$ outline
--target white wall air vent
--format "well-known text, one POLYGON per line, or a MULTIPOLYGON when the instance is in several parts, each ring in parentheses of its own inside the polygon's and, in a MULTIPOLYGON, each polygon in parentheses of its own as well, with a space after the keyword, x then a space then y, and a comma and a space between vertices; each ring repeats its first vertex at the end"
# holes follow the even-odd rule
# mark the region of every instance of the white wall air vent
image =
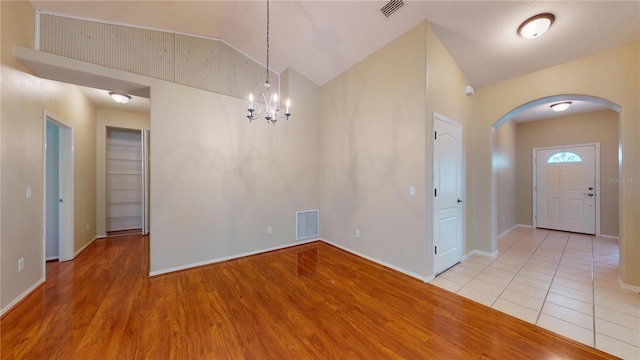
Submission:
POLYGON ((296 240, 306 239, 319 236, 319 210, 309 210, 305 211, 296 211, 296 240))
POLYGON ((405 5, 404 1, 400 0, 390 0, 387 4, 380 9, 381 13, 386 17, 388 18, 405 5))

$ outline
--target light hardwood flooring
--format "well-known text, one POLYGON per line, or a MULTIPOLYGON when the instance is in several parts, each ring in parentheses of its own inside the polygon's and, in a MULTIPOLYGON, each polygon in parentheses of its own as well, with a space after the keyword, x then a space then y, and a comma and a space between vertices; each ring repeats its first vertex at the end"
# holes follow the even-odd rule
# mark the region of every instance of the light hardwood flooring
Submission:
POLYGON ((517 228, 498 240, 499 256, 495 259, 474 255, 438 276, 431 284, 438 286, 531 323, 625 359, 640 359, 640 295, 636 292, 626 290, 617 285, 619 249, 615 239, 539 229, 517 228))
POLYGON ((140 236, 125 236, 97 240, 73 261, 47 264, 47 282, 5 316, 1 321, 1 359, 360 359, 584 359, 613 358, 605 353, 473 301, 381 266, 323 243, 318 242, 155 277, 148 278, 148 239, 140 236))

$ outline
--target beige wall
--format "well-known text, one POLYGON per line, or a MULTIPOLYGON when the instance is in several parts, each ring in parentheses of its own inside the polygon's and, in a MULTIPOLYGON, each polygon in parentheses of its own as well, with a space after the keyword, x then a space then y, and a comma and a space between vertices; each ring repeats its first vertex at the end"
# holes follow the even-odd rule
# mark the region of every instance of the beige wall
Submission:
POLYGON ((291 119, 281 120, 276 126, 268 125, 264 119, 249 123, 245 116, 248 101, 158 80, 153 82, 151 88, 151 142, 150 153, 151 185, 150 241, 151 273, 155 274, 296 243, 295 236, 296 211, 318 208, 317 177, 319 152, 318 139, 319 123, 314 103, 318 97, 318 87, 290 69, 285 75, 292 98, 291 119), (267 235, 267 226, 273 227, 273 235, 267 235))
POLYGON ((618 236, 618 183, 607 180, 618 178, 618 112, 607 110, 552 119, 518 124, 517 129, 517 210, 519 224, 532 225, 532 148, 600 142, 600 189, 598 193, 601 203, 600 217, 601 221, 601 234, 614 236, 618 236))
POLYGON ((97 192, 96 203, 96 233, 100 236, 106 236, 106 131, 107 127, 114 127, 128 129, 149 129, 149 114, 145 114, 109 109, 97 108, 96 163, 97 174, 96 178, 97 182, 96 188, 97 192))
POLYGON ((495 146, 493 156, 493 168, 495 173, 496 179, 497 213, 497 235, 501 234, 518 224, 516 213, 517 209, 516 170, 516 132, 517 126, 513 121, 509 121, 496 130, 495 141, 495 146))
POLYGON ((433 247, 432 228, 430 217, 432 180, 431 135, 433 127, 432 113, 436 112, 462 123, 464 132, 468 113, 470 100, 464 94, 465 79, 451 57, 428 24, 422 23, 326 84, 322 88, 322 159, 320 195, 321 200, 323 237, 329 241, 416 276, 427 277, 432 274, 431 251, 433 247), (409 189, 412 185, 417 191, 417 197, 409 197, 409 189), (355 236, 355 229, 360 230, 360 238, 355 236))
MULTIPOLYGON (((526 103, 550 96, 566 94, 578 94, 606 99, 621 106, 619 122, 621 148, 624 159, 618 176, 627 179, 640 179, 640 145, 638 141, 640 119, 639 102, 640 97, 639 42, 626 46, 481 88, 476 90, 473 127, 473 189, 475 200, 473 212, 476 219, 472 232, 477 246, 480 250, 492 251, 496 249, 495 234, 491 231, 495 220, 489 210, 495 205, 492 191, 492 173, 491 169, 492 153, 491 137, 493 124, 511 111, 526 103)), ((640 268, 636 265, 640 254, 640 186, 630 181, 620 185, 619 215, 620 221, 619 229, 621 256, 621 278, 624 283, 640 287, 640 268)))
POLYGON ((466 179, 464 187, 463 203, 465 220, 464 252, 468 253, 475 248, 469 233, 474 220, 471 206, 473 199, 470 192, 471 180, 471 172, 467 170, 470 163, 470 148, 471 131, 470 124, 474 99, 465 95, 465 88, 469 83, 444 45, 438 37, 429 23, 426 24, 427 34, 426 80, 427 90, 426 97, 426 126, 427 130, 426 141, 426 187, 429 191, 426 197, 427 239, 427 247, 429 251, 426 256, 429 263, 428 267, 429 275, 432 267, 431 258, 434 247, 433 242, 432 212, 433 200, 431 193, 433 186, 432 176, 433 162, 432 154, 433 144, 433 114, 437 113, 457 122, 462 125, 464 174, 466 179))
POLYGON ((33 45, 34 14, 33 9, 28 2, 2 2, 1 43, 2 48, 1 61, 2 111, 1 115, 2 139, 1 170, 2 178, 2 227, 0 251, 1 255, 1 287, 0 306, 4 309, 44 278, 43 235, 43 188, 44 184, 43 157, 44 111, 73 127, 74 137, 74 229, 75 233, 74 250, 79 249, 95 237, 95 200, 96 196, 95 145, 95 110, 85 96, 74 86, 37 78, 31 75, 13 56, 13 45, 29 46, 33 45), (20 258, 25 258, 25 270, 17 273, 17 263, 20 258), (32 187, 32 199, 26 199, 25 192, 28 186, 32 187), (90 230, 85 230, 88 222, 90 230))

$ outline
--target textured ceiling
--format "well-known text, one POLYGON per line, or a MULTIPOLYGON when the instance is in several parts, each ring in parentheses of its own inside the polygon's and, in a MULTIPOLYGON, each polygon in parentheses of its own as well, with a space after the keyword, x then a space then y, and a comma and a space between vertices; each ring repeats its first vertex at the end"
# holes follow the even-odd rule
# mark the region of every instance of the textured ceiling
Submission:
MULTIPOLYGON (((387 19, 378 11, 387 1, 271 1, 271 68, 278 73, 290 66, 319 85, 323 84, 371 54, 425 19, 430 21, 437 33, 473 86, 479 87, 614 48, 638 40, 640 29, 640 2, 605 1, 601 2, 574 1, 560 2, 501 1, 497 2, 477 1, 409 1, 406 6, 387 19), (518 37, 516 31, 521 22, 540 12, 553 12, 557 20, 546 34, 538 39, 528 40, 518 37)), ((219 38, 261 63, 265 63, 265 1, 71 1, 31 1, 35 8, 49 11, 118 23, 136 25, 219 38)))

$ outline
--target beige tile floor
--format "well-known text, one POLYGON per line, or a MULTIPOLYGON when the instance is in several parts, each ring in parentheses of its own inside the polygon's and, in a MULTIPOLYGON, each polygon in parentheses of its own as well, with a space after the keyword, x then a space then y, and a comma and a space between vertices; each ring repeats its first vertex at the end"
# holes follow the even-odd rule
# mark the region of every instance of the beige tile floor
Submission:
POLYGON ((618 269, 619 249, 616 240, 579 234, 518 227, 498 240, 499 255, 495 258, 473 255, 436 277, 431 283, 440 287, 531 323, 625 359, 640 359, 640 294, 618 287, 618 269))

